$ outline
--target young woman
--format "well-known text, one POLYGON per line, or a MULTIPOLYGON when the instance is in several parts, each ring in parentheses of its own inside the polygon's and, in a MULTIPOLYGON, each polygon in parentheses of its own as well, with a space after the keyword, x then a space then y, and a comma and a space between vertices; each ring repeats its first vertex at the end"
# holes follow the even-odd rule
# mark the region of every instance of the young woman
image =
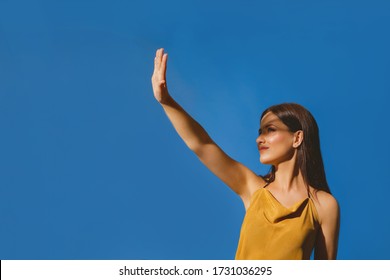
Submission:
POLYGON ((270 173, 264 176, 259 176, 242 164, 229 157, 210 137, 207 133, 169 94, 166 81, 167 56, 162 48, 156 51, 152 84, 155 98, 162 106, 177 132, 186 144, 211 171, 240 196, 246 209, 246 213, 242 226, 235 259, 309 259, 314 248, 314 259, 336 259, 339 228, 339 209, 337 201, 331 194, 327 183, 320 149, 319 132, 315 119, 304 107, 293 103, 286 103, 270 107, 263 112, 260 121, 259 135, 256 141, 259 150, 261 163, 272 165, 270 173))

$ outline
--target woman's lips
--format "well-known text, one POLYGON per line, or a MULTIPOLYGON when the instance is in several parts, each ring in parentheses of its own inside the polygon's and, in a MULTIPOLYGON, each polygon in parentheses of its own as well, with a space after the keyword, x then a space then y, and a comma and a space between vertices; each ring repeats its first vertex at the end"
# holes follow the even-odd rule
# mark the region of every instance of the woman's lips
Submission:
POLYGON ((261 151, 266 150, 269 148, 267 147, 261 147, 259 150, 261 151))

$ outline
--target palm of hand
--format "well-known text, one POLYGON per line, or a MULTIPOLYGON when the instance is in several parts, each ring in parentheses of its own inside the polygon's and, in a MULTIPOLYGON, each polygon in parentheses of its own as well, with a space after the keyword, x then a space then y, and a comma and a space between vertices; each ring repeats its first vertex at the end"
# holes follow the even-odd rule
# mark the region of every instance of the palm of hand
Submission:
POLYGON ((158 102, 160 102, 164 100, 164 99, 168 94, 166 80, 167 56, 166 52, 164 55, 164 50, 159 48, 156 52, 156 56, 154 60, 154 71, 151 79, 154 95, 158 102))

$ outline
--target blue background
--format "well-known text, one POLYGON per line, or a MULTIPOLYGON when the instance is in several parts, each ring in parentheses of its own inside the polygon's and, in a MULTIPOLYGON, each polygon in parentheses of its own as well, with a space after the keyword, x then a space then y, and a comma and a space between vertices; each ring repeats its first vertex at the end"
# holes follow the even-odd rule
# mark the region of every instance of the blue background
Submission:
POLYGON ((216 142, 231 156, 259 174, 266 174, 270 167, 260 165, 255 141, 261 112, 270 105, 286 102, 300 103, 312 112, 320 127, 321 146, 328 182, 341 207, 342 217, 338 259, 390 259, 389 178, 389 141, 390 1, 308 1, 242 1, 121 1, 117 0, 93 1, 78 0, 44 1, 0 0, 0 259, 234 259, 244 208, 239 198, 204 166, 180 139, 153 96, 150 81, 155 50, 163 46, 169 54, 168 69, 168 86, 173 97, 196 119, 202 124, 216 142))

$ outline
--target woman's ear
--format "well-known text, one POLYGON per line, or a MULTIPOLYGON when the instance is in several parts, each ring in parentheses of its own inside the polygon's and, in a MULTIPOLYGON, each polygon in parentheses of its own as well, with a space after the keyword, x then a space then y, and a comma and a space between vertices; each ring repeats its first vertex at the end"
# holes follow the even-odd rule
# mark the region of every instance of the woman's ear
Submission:
POLYGON ((303 136, 304 138, 303 131, 301 130, 299 130, 294 133, 293 147, 296 148, 298 148, 301 144, 303 141, 303 136))

